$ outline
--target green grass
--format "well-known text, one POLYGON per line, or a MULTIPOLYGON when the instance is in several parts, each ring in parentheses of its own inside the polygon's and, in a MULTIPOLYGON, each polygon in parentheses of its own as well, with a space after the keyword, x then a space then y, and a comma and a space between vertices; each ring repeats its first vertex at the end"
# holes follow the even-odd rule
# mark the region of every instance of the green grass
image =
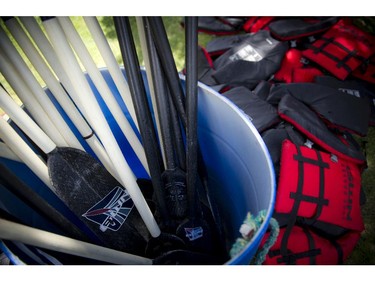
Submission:
MULTIPOLYGON (((365 225, 365 229, 357 246, 346 262, 347 265, 375 265, 375 166, 375 128, 370 128, 367 138, 359 138, 359 142, 367 141, 366 148, 368 163, 368 168, 363 172, 362 179, 362 185, 365 191, 367 201, 362 210, 365 225)), ((184 35, 184 31, 180 24, 182 17, 164 17, 163 19, 176 63, 177 69, 182 70, 184 66, 185 46, 184 35)), ((87 47, 94 58, 99 68, 105 65, 81 17, 71 17, 73 23, 81 35, 87 47)), ((112 50, 119 64, 123 65, 120 51, 115 32, 112 17, 98 17, 98 18, 108 40, 112 50)), ((140 63, 144 64, 137 31, 135 17, 130 18, 133 31, 140 63)), ((357 22, 373 33, 375 22, 373 18, 362 18, 357 22)), ((204 34, 199 34, 199 41, 200 45, 205 46, 214 37, 204 34)), ((16 96, 0 74, 0 81, 15 98, 16 96)), ((41 84, 44 85, 43 81, 37 76, 41 84)), ((28 63, 30 67, 34 72, 32 65, 28 63)))

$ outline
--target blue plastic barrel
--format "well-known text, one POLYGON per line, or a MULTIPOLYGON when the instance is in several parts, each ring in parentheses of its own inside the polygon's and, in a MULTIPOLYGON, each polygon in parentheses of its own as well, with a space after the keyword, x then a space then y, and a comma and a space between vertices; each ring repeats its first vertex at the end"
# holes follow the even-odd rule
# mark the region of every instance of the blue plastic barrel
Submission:
MULTIPOLYGON (((269 224, 274 208, 276 189, 274 169, 269 153, 261 137, 249 118, 230 101, 209 87, 200 83, 198 91, 198 138, 208 175, 208 184, 213 193, 213 198, 216 202, 224 225, 225 235, 228 251, 237 238, 240 237, 239 229, 248 212, 256 216, 262 210, 266 210, 266 218, 251 240, 241 252, 225 263, 232 265, 242 265, 249 264, 256 252, 269 224)), ((147 175, 132 149, 100 97, 91 80, 88 78, 106 117, 123 152, 135 175, 139 178, 146 178, 147 175)), ((37 178, 29 175, 30 171, 24 164, 0 158, 0 162, 5 164, 31 186, 42 192, 44 196, 50 196, 56 201, 37 178)), ((101 69, 102 73, 128 119, 132 122, 131 118, 121 98, 115 85, 106 69, 101 69)), ((77 134, 78 133, 66 115, 62 113, 77 134)), ((91 151, 82 139, 84 147, 91 151)), ((185 84, 183 75, 180 83, 185 84)), ((144 70, 142 76, 146 79, 144 70)), ((149 91, 147 85, 145 90, 149 91)), ((68 210, 63 211, 68 214, 68 210)))

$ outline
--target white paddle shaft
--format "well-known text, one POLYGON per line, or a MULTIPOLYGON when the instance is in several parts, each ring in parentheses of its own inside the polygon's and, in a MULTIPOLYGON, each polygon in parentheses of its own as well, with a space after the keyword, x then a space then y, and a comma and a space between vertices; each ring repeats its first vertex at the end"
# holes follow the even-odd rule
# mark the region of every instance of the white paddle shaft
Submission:
POLYGON ((63 31, 56 18, 53 18, 43 22, 44 26, 49 37, 63 66, 71 79, 80 89, 80 95, 77 97, 85 107, 85 111, 88 115, 89 122, 93 126, 116 169, 120 177, 121 182, 129 193, 138 211, 150 233, 153 237, 158 237, 161 232, 144 197, 143 196, 132 171, 125 159, 121 151, 100 107, 91 90, 90 86, 83 73, 65 36, 63 31))
MULTIPOLYGON (((67 74, 61 64, 50 42, 34 17, 19 17, 21 22, 27 31, 33 39, 35 44, 36 44, 47 61, 61 82, 68 93, 78 95, 75 91, 75 87, 73 87, 72 83, 69 78, 67 74)), ((79 104, 75 101, 78 108, 83 112, 83 106, 79 104)))
POLYGON ((114 55, 99 23, 95 17, 83 17, 84 20, 90 32, 92 37, 96 44, 98 49, 117 88, 129 112, 129 113, 138 129, 138 124, 130 91, 128 84, 114 55))
POLYGON ((43 152, 47 154, 56 148, 56 145, 44 132, 30 117, 25 111, 21 109, 15 101, 8 95, 4 89, 0 87, 0 105, 2 108, 9 116, 22 130, 28 136, 36 143, 43 152))
POLYGON ((23 161, 5 144, 6 143, 1 142, 0 143, 0 157, 15 161, 19 162, 23 161))
POLYGON ((4 118, 0 117, 0 136, 1 138, 14 154, 18 156, 25 164, 32 171, 40 178, 43 183, 47 186, 54 192, 56 191, 52 186, 50 180, 47 167, 45 163, 38 156, 26 143, 8 123, 4 118))
MULTIPOLYGON (((109 172, 116 177, 112 163, 93 131, 79 112, 76 107, 68 96, 65 91, 33 44, 16 19, 12 18, 6 22, 9 29, 18 42, 20 46, 32 63, 37 71, 45 82, 47 86, 56 99, 67 114, 80 133, 86 140, 86 141, 109 172)), ((84 150, 80 144, 72 147, 84 150)))
MULTIPOLYGON (((36 121, 47 135, 55 143, 64 146, 68 145, 63 140, 53 123, 48 117, 41 106, 34 100, 30 94, 29 95, 30 90, 27 86, 14 68, 3 56, 0 51, 0 71, 13 89, 16 93, 18 97, 20 97, 24 104, 36 121)), ((47 146, 46 151, 50 151, 47 146)))
POLYGON ((57 17, 58 20, 65 34, 86 70, 115 119, 117 123, 129 142, 129 143, 145 169, 149 175, 149 170, 145 153, 141 143, 131 126, 113 95, 104 78, 97 67, 94 61, 84 43, 68 17, 57 17))
POLYGON ((8 220, 0 219, 0 238, 8 240, 21 242, 27 245, 48 249, 50 250, 83 257, 97 260, 114 264, 125 265, 152 265, 152 260, 147 258, 118 251, 70 238, 42 230, 9 221, 8 220))

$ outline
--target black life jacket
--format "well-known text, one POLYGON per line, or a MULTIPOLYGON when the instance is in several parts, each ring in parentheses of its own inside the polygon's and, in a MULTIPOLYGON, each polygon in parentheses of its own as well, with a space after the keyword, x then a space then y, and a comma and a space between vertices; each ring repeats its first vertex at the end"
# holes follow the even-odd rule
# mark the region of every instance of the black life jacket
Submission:
POLYGON ((339 19, 335 17, 304 17, 302 18, 290 18, 282 19, 274 21, 269 24, 269 28, 271 33, 275 38, 279 40, 286 41, 293 40, 318 34, 325 31, 335 24, 339 19))
POLYGON ((260 98, 247 88, 242 86, 240 87, 236 87, 225 92, 223 95, 230 100, 248 116, 258 131, 258 132, 262 132, 280 122, 281 120, 278 115, 277 111, 274 107, 264 100, 260 98))
POLYGON ((316 76, 314 82, 318 84, 330 87, 337 89, 341 92, 355 97, 359 99, 362 99, 368 102, 371 110, 369 124, 371 126, 375 126, 375 89, 369 84, 363 81, 357 80, 346 80, 342 81, 330 76, 316 76))
POLYGON ((210 57, 214 59, 221 55, 225 52, 243 41, 251 36, 251 35, 246 33, 244 34, 240 34, 224 36, 217 37, 207 43, 206 48, 206 50, 210 56, 210 57))
POLYGON ((215 72, 213 75, 214 79, 220 84, 226 84, 229 86, 244 86, 253 89, 260 80, 268 80, 279 68, 283 57, 288 48, 287 42, 281 42, 271 37, 268 31, 263 30, 254 34, 233 47, 215 60, 214 63, 215 72))
POLYGON ((367 135, 371 109, 370 106, 370 100, 366 97, 362 98, 358 98, 352 95, 343 95, 342 91, 327 86, 314 83, 291 83, 287 84, 276 84, 272 89, 268 99, 272 104, 282 98, 285 94, 289 94, 309 107, 325 121, 328 127, 332 128, 336 128, 341 131, 346 131, 363 136, 367 135), (272 102, 269 100, 276 100, 272 102))
POLYGON ((359 165, 363 165, 364 168, 366 163, 366 158, 358 146, 350 136, 350 134, 344 133, 335 133, 328 128, 318 115, 309 108, 302 102, 293 97, 291 94, 285 93, 278 104, 278 112, 280 117, 284 120, 290 123, 300 132, 313 142, 318 145, 323 149, 343 159, 351 161, 359 165))
POLYGON ((256 86, 253 90, 253 93, 259 97, 259 98, 263 100, 267 100, 267 98, 270 92, 272 85, 272 83, 268 81, 264 80, 261 80, 256 86))
MULTIPOLYGON (((200 16, 198 19, 198 32, 200 32, 215 35, 225 35, 234 34, 238 33, 242 31, 242 26, 246 19, 237 17, 209 17, 200 16)), ((182 21, 181 24, 184 28, 185 24, 184 21, 182 21)))
POLYGON ((341 19, 318 39, 308 47, 308 49, 303 51, 303 56, 316 63, 327 70, 339 79, 343 80, 370 57, 375 53, 375 37, 351 24, 348 20, 341 19))

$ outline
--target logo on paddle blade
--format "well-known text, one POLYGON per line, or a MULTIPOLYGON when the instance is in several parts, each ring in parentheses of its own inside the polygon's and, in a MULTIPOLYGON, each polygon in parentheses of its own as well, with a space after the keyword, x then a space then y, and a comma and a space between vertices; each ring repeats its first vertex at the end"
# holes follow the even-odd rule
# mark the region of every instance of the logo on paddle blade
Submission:
POLYGON ((103 233, 108 229, 113 231, 117 231, 122 225, 125 221, 128 216, 134 205, 133 201, 131 200, 130 196, 126 190, 120 187, 116 187, 101 200, 97 203, 84 214, 82 216, 91 221, 100 225, 100 229, 103 233))
POLYGON ((189 241, 193 241, 202 237, 203 235, 203 228, 201 227, 195 227, 193 228, 185 228, 184 227, 186 236, 189 240, 189 241))

